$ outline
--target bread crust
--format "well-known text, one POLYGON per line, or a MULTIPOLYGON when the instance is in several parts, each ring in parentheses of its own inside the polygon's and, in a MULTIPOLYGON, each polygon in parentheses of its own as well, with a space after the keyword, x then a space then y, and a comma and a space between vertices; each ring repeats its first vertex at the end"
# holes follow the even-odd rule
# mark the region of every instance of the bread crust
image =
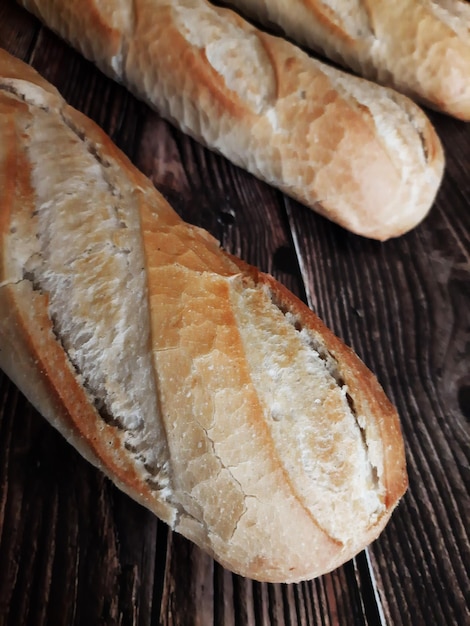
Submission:
POLYGON ((385 0, 344 0, 340 3, 325 0, 228 0, 227 4, 266 24, 275 25, 294 41, 320 53, 366 78, 396 89, 423 104, 463 120, 470 120, 470 13, 468 3, 461 0, 400 0, 393 2, 385 0))
MULTIPOLYGON (((107 474, 119 487, 233 571, 262 581, 291 582, 318 576, 342 564, 379 535, 407 485, 404 448, 397 414, 376 380, 359 359, 330 332, 309 309, 272 278, 224 253, 208 233, 184 223, 143 175, 135 169, 96 125, 66 104, 54 89, 25 65, 0 50, 0 182, 0 365, 45 417, 90 461, 107 474), (146 298, 150 313, 150 347, 159 407, 159 465, 165 469, 152 482, 126 438, 126 427, 106 418, 97 408, 92 386, 77 368, 52 308, 53 295, 33 264, 44 263, 44 249, 37 248, 40 229, 37 213, 56 209, 52 181, 45 204, 35 178, 34 144, 36 127, 45 118, 57 134, 45 166, 52 176, 78 154, 92 154, 123 202, 130 202, 140 221, 140 233, 145 262, 146 298), (327 437, 336 420, 346 419, 352 434, 328 445, 333 455, 352 463, 345 475, 338 468, 322 477, 336 510, 330 514, 328 500, 309 497, 314 484, 305 488, 306 469, 298 458, 290 468, 291 445, 280 444, 269 405, 257 378, 267 376, 253 369, 253 357, 244 339, 246 318, 257 334, 268 317, 277 320, 267 328, 275 346, 280 339, 296 353, 292 356, 286 351, 286 370, 307 378, 311 376, 294 362, 299 354, 309 355, 319 366, 327 385, 320 420, 327 420, 319 437, 327 437), (351 505, 350 496, 363 471, 373 510, 362 504, 351 505), (342 517, 353 516, 356 522, 352 531, 341 526, 342 517), (308 344, 298 345, 300 336, 308 338, 308 344), (343 488, 347 496, 338 498, 335 493, 343 488), (353 409, 347 409, 346 389, 353 409)), ((77 191, 75 211, 88 201, 77 191)), ((91 247, 87 238, 82 244, 85 251, 91 247)), ((275 348, 266 357, 279 357, 275 348)), ((52 220, 52 228, 59 228, 59 220, 52 220)), ((133 358, 126 351, 122 359, 133 358)))
POLYGON ((167 119, 208 147, 331 220, 360 235, 383 240, 403 234, 421 221, 432 205, 443 174, 444 158, 440 142, 431 124, 421 110, 409 100, 386 89, 336 70, 309 57, 294 45, 256 29, 231 11, 214 7, 204 0, 146 0, 99 3, 91 0, 78 4, 60 0, 20 0, 22 4, 107 73, 120 81, 167 119), (113 26, 108 34, 105 25, 113 26))

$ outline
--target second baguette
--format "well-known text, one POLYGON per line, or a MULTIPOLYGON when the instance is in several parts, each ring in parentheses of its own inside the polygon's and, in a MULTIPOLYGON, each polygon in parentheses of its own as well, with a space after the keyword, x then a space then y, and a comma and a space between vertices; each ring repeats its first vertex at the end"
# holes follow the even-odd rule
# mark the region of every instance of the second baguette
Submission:
POLYGON ((227 4, 238 8, 248 15, 267 24, 274 24, 295 41, 320 53, 366 78, 394 88, 426 105, 466 121, 470 121, 470 6, 468 1, 460 0, 343 0, 339 2, 311 0, 228 0, 227 4))
POLYGON ((123 83, 165 117, 208 147, 304 204, 355 233, 382 240, 402 234, 420 222, 430 209, 442 178, 444 159, 441 144, 429 120, 413 102, 392 91, 336 70, 309 57, 294 45, 256 29, 230 10, 216 8, 204 0, 153 0, 119 1, 21 0, 24 5, 108 74, 123 83))

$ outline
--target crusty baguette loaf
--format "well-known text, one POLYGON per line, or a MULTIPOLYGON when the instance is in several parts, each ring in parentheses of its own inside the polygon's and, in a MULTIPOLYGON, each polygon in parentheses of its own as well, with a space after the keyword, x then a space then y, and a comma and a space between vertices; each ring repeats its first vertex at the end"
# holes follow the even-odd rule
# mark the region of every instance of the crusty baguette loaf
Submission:
POLYGON ((223 252, 211 235, 182 221, 152 185, 91 121, 65 103, 56 90, 28 66, 0 50, 0 365, 45 417, 89 460, 104 471, 120 488, 235 572, 260 580, 291 581, 317 576, 343 563, 379 535, 407 485, 404 451, 397 414, 375 379, 359 359, 328 330, 309 309, 273 279, 223 252))
POLYGON ((470 5, 466 0, 344 0, 337 1, 328 0, 227 0, 226 4, 239 9, 249 16, 269 25, 277 25, 289 37, 301 44, 315 50, 366 78, 394 88, 424 104, 466 121, 470 120, 470 5))
POLYGON ((389 90, 345 74, 312 59, 295 46, 255 29, 231 11, 215 8, 204 0, 112 0, 104 3, 93 0, 21 0, 23 4, 107 73, 120 81, 186 132, 243 168, 355 233, 383 240, 403 233, 416 225, 427 213, 434 200, 443 172, 442 148, 433 128, 421 110, 409 100, 389 90))

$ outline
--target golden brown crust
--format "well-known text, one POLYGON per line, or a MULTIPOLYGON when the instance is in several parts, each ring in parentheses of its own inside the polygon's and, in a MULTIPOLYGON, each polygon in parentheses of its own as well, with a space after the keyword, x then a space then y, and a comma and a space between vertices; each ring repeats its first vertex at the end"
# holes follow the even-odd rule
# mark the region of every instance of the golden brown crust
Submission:
MULTIPOLYGON (((405 492, 408 486, 405 453, 397 412, 372 373, 350 348, 343 343, 307 306, 282 285, 275 281, 271 276, 255 271, 254 279, 269 286, 282 308, 293 313, 301 321, 303 326, 308 328, 316 335, 320 336, 327 351, 341 363, 341 374, 350 392, 351 397, 360 399, 356 411, 373 416, 381 416, 375 423, 368 425, 376 430, 375 437, 385 442, 389 441, 395 444, 389 448, 384 445, 384 453, 386 457, 384 464, 386 471, 383 478, 387 492, 385 500, 387 507, 400 498, 405 492)), ((252 268, 248 268, 244 271, 253 272, 252 268)))
POLYGON ((263 22, 276 24, 292 39, 323 54, 366 78, 394 88, 424 104, 466 121, 470 120, 470 78, 468 70, 470 63, 470 10, 467 3, 460 0, 428 0, 417 2, 410 0, 391 2, 387 0, 343 0, 341 4, 320 0, 228 0, 228 4, 263 22))
MULTIPOLYGON (((2 187, 0 211, 2 261, 0 265, 0 365, 53 425, 89 460, 98 466, 122 489, 233 571, 261 580, 291 582, 319 575, 343 563, 377 537, 406 487, 405 459, 398 418, 372 374, 302 303, 270 277, 222 252, 210 234, 184 223, 146 179, 90 120, 66 105, 60 97, 37 78, 29 85, 30 69, 0 52, 0 131, 1 135, 0 182, 12 174, 11 183, 2 187), (67 168, 57 150, 41 152, 40 166, 35 159, 36 142, 42 145, 36 130, 46 120, 57 142, 63 142, 70 162, 90 165, 90 154, 96 161, 96 178, 101 167, 107 174, 106 184, 138 215, 147 289, 141 304, 149 307, 151 376, 155 378, 160 435, 166 439, 160 453, 170 481, 153 485, 126 439, 126 427, 108 420, 96 408, 92 385, 74 365, 72 352, 52 311, 53 296, 39 270, 46 261, 37 214, 54 210, 68 188, 64 178, 58 197, 50 184, 45 208, 37 206, 41 194, 35 173, 36 168, 47 168, 52 179, 58 167, 67 168), (337 428, 339 435, 322 450, 302 448, 294 458, 296 424, 285 419, 279 440, 279 417, 266 399, 271 392, 257 366, 258 350, 250 354, 251 340, 263 346, 266 333, 275 346, 265 356, 287 362, 281 374, 309 377, 314 363, 320 374, 323 408, 317 416, 327 430, 318 434, 322 442, 337 428), (327 489, 316 494, 314 481, 305 481, 318 467, 327 489), (315 468, 304 467, 301 452, 317 455, 315 468), (354 473, 341 472, 335 461, 344 457, 354 473), (356 409, 349 411, 344 396, 349 391, 356 409), (341 523, 343 516, 354 519, 354 531, 341 523), (8 79, 1 78, 3 60, 8 68, 8 79), (277 341, 285 341, 286 350, 276 350, 277 341), (305 370, 298 364, 304 358, 310 364, 305 370), (294 445, 281 442, 286 436, 294 445), (355 489, 357 502, 350 498, 355 489)), ((86 200, 77 192, 75 210, 85 210, 86 200)), ((296 400, 288 382, 284 394, 289 403, 296 400)), ((61 220, 55 219, 50 228, 59 229, 61 220)), ((90 248, 88 234, 81 250, 90 248)), ((86 286, 104 277, 96 275, 86 286)), ((118 277, 104 276, 106 283, 118 277)), ((317 397, 306 399, 309 407, 317 397)), ((87 186, 87 198, 94 192, 87 186)))
MULTIPOLYGON (((29 280, 24 278, 24 268, 18 267, 23 259, 14 257, 10 242, 10 233, 20 227, 19 222, 28 229, 28 222, 34 210, 34 190, 31 183, 31 166, 21 145, 24 119, 32 116, 30 108, 26 103, 17 100, 13 102, 0 90, 1 135, 0 182, 0 234, 1 238, 0 275, 0 360, 5 371, 26 394, 30 400, 83 455, 106 473, 125 491, 131 489, 134 497, 154 510, 160 517, 170 519, 171 515, 155 500, 148 486, 136 470, 134 459, 125 453, 120 432, 99 419, 88 394, 80 383, 63 348, 55 337, 48 309, 47 296, 35 291, 29 280), (13 228, 12 214, 16 219, 13 228)), ((61 104, 59 93, 30 67, 21 63, 0 49, 0 77, 25 80, 39 86, 55 98, 61 104)), ((85 122, 82 128, 109 144, 108 150, 124 164, 126 159, 102 133, 94 133, 95 127, 82 115, 69 109, 77 121, 85 122)), ((136 182, 141 175, 135 174, 136 182)))
POLYGON ((439 140, 425 115, 409 101, 373 84, 342 73, 314 60, 286 41, 267 35, 249 24, 231 11, 216 8, 203 0, 152 0, 70 3, 59 0, 36 0, 32 3, 24 0, 23 4, 111 76, 116 77, 161 114, 202 143, 321 214, 358 234, 382 240, 399 235, 414 227, 426 214, 433 202, 442 177, 444 160, 439 140), (108 22, 114 25, 113 36, 119 39, 119 46, 111 44, 101 27, 108 22), (87 19, 98 11, 100 19, 87 19), (128 18, 115 19, 115 12, 128 18))
MULTIPOLYGON (((82 10, 78 10, 78 6, 71 2, 62 2, 58 0, 49 0, 45 2, 33 0, 28 0, 22 4, 34 14, 39 15, 55 30, 63 31, 65 39, 74 38, 77 31, 93 32, 94 36, 90 38, 83 38, 83 53, 88 57, 93 57, 101 51, 110 58, 119 57, 122 43, 122 28, 130 26, 130 18, 132 14, 132 4, 116 2, 114 10, 107 14, 107 20, 103 19, 103 13, 94 1, 81 3, 82 10)), ((120 70, 115 73, 111 65, 109 72, 113 77, 118 78, 120 70)))

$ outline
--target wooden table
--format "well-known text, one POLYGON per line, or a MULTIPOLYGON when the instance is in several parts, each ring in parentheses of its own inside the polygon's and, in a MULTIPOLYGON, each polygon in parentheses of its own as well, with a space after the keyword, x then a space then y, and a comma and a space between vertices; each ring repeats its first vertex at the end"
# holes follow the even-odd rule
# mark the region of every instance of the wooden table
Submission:
POLYGON ((270 273, 303 298, 338 335, 355 350, 378 377, 400 413, 407 450, 410 488, 384 533, 369 549, 330 575, 297 585, 260 584, 228 573, 183 538, 172 533, 152 515, 119 492, 112 484, 86 462, 40 417, 4 375, 0 374, 0 625, 184 625, 349 625, 354 624, 469 625, 469 461, 470 373, 469 369, 470 323, 470 126, 437 114, 430 114, 447 150, 447 168, 443 185, 429 217, 413 232, 384 244, 367 240, 342 230, 203 148, 167 124, 118 85, 109 80, 11 0, 2 0, 0 8, 0 45, 31 64, 56 85, 70 103, 93 118, 156 185, 185 219, 211 231, 230 251, 270 273))

